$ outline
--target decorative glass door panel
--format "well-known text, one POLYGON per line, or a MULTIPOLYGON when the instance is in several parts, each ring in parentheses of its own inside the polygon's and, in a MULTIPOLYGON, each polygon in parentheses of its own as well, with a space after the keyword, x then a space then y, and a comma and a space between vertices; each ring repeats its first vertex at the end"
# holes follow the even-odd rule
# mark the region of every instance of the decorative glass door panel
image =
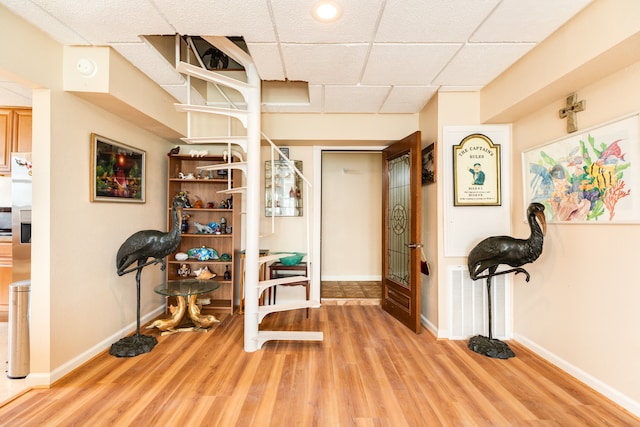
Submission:
POLYGON ((388 225, 389 247, 387 255, 389 268, 388 277, 404 287, 409 287, 409 274, 410 250, 408 246, 410 242, 410 229, 409 218, 411 205, 410 190, 410 161, 408 153, 389 161, 388 177, 389 181, 388 196, 389 221, 388 225))

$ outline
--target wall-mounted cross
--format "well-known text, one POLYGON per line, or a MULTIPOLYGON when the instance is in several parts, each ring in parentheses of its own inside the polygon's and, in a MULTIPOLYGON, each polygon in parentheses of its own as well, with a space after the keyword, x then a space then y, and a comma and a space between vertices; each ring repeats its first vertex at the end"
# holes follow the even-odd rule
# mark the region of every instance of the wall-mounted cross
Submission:
POLYGON ((559 118, 567 118, 567 132, 570 133, 574 132, 578 130, 577 121, 577 112, 583 111, 586 107, 586 101, 582 100, 578 101, 577 98, 578 98, 577 93, 574 92, 566 98, 566 107, 559 110, 559 118))

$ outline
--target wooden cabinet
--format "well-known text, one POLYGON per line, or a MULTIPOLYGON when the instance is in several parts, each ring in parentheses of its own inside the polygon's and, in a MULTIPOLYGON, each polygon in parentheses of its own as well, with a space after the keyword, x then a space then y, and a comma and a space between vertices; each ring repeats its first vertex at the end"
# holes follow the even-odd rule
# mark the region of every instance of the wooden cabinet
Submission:
POLYGON ((213 171, 202 171, 197 168, 225 162, 221 156, 192 157, 187 155, 170 155, 168 162, 168 199, 169 206, 177 194, 184 190, 191 206, 183 209, 183 226, 180 246, 176 252, 168 256, 166 274, 167 280, 177 280, 185 277, 179 274, 185 271, 184 264, 191 273, 188 277, 194 277, 195 272, 205 267, 212 273, 216 274, 215 279, 221 284, 220 288, 208 294, 200 295, 198 299, 202 304, 202 311, 212 311, 232 314, 234 310, 234 284, 240 283, 235 265, 240 256, 240 197, 224 192, 229 188, 233 188, 234 179, 239 178, 241 172, 213 171), (175 254, 180 252, 189 255, 188 260, 176 260, 175 254), (227 173, 232 174, 228 179, 227 173))
POLYGON ((7 173, 11 171, 11 152, 28 152, 32 151, 32 110, 27 108, 0 108, 0 173, 7 173))

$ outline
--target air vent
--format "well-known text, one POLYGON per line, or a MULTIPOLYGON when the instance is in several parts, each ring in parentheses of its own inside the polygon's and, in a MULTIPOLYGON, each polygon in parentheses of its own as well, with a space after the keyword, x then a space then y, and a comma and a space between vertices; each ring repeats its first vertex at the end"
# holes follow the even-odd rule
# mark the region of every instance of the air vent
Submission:
MULTIPOLYGON (((486 280, 472 281, 470 277, 466 266, 453 266, 449 268, 450 288, 450 305, 449 309, 450 317, 450 339, 466 339, 479 334, 488 336, 488 306, 486 286, 486 280)), ((493 277, 492 284, 492 308, 493 338, 506 339, 511 335, 508 318, 510 320, 509 291, 505 275, 493 277)))

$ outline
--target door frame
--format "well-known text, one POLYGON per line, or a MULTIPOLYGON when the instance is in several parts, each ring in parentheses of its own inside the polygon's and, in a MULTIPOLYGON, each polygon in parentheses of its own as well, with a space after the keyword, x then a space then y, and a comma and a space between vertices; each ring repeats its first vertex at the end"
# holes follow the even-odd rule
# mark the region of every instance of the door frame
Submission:
POLYGON ((369 146, 313 146, 313 187, 312 187, 313 201, 312 238, 312 254, 311 258, 312 266, 312 282, 310 300, 321 302, 320 290, 321 286, 321 242, 322 232, 321 228, 322 220, 322 151, 330 151, 335 152, 344 151, 355 152, 359 151, 366 152, 381 152, 389 145, 369 146))

